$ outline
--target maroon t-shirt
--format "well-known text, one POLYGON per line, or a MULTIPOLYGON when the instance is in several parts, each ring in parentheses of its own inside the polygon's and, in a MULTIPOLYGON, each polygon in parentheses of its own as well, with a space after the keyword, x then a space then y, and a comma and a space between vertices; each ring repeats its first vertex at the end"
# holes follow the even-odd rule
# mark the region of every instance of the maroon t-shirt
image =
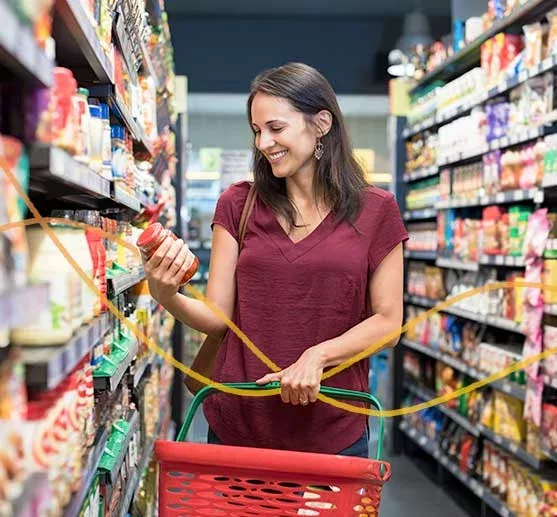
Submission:
MULTIPOLYGON (((282 369, 294 363, 307 348, 340 335, 370 316, 368 285, 371 275, 387 254, 398 244, 408 238, 397 204, 392 194, 371 186, 363 194, 362 210, 354 224, 359 232, 347 222, 336 224, 331 212, 312 233, 298 243, 293 243, 279 223, 273 211, 258 198, 248 223, 237 267, 237 290, 233 320, 259 348, 282 369)), ((208 398, 203 407, 209 425, 224 444, 336 454, 354 443, 364 433, 367 417, 338 409, 319 401, 306 407, 284 404, 279 396, 256 398, 217 393, 208 398)), ((270 371, 229 329, 215 361, 214 380, 221 382, 253 382, 270 371)), ((237 239, 239 220, 250 187, 247 181, 230 186, 219 198, 213 222, 222 226, 237 239)), ((362 391, 368 391, 369 359, 365 359, 325 381, 324 385, 362 391)))

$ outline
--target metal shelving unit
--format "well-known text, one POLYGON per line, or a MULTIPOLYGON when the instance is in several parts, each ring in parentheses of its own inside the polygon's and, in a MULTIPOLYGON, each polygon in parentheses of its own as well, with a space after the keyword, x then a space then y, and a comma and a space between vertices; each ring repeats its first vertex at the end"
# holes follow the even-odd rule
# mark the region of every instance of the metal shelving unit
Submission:
POLYGON ((399 426, 399 429, 424 451, 438 461, 440 465, 458 479, 473 493, 487 505, 502 517, 514 517, 515 515, 502 500, 490 492, 490 490, 477 480, 461 471, 457 465, 439 449, 438 442, 426 436, 410 426, 406 421, 402 421, 399 426))
MULTIPOLYGON (((116 89, 112 50, 103 44, 84 3, 79 0, 60 0, 52 3, 52 39, 44 52, 36 42, 33 27, 25 22, 25 13, 9 0, 0 0, 0 18, 3 24, 0 34, 0 74, 2 82, 27 93, 52 86, 54 66, 66 67, 71 70, 79 86, 88 87, 91 98, 105 98, 112 107, 112 123, 125 124, 134 140, 134 151, 144 159, 148 153, 156 161, 151 171, 159 182, 174 158, 165 152, 155 156, 155 149, 145 130, 133 116, 116 89)), ((16 96, 18 104, 6 111, 6 123, 17 110, 21 111, 20 122, 7 123, 5 131, 23 140, 29 159, 29 195, 41 214, 47 217, 52 208, 110 210, 110 217, 127 221, 141 211, 140 199, 90 168, 60 147, 34 142, 25 125, 28 121, 29 107, 16 96)), ((24 365, 26 387, 34 392, 54 390, 72 373, 115 328, 115 319, 108 313, 104 313, 77 329, 68 341, 58 346, 18 347, 16 360, 24 365)), ((0 294, 0 316, 2 327, 8 330, 31 324, 49 310, 49 285, 16 286, 0 294)), ((123 389, 128 389, 132 399, 139 396, 143 380, 162 364, 160 357, 153 355, 137 366, 130 378, 130 386, 123 386, 123 380, 137 354, 137 340, 129 340, 120 346, 124 359, 117 364, 113 375, 109 377, 93 377, 94 390, 111 390, 112 404, 123 389)), ((85 451, 80 483, 60 515, 67 517, 80 515, 100 472, 99 465, 109 442, 109 431, 101 424, 92 447, 85 451)), ((54 482, 46 474, 32 474, 25 480, 22 492, 8 511, 13 516, 33 514, 36 494, 54 482)), ((154 436, 147 444, 137 470, 132 476, 122 497, 121 513, 126 515, 141 478, 141 474, 151 459, 155 441, 154 436)), ((132 433, 141 427, 138 411, 127 415, 131 426, 111 471, 102 474, 112 487, 121 474, 132 433)), ((173 85, 161 85, 164 73, 157 73, 158 62, 153 62, 141 41, 142 67, 154 79, 158 101, 165 95, 164 104, 170 117, 168 105, 173 85), (170 88, 162 93, 162 86, 170 88)), ((145 277, 143 269, 108 280, 108 295, 113 298, 131 288, 145 277)), ((113 40, 116 45, 128 36, 113 26, 113 40)), ((148 1, 159 14, 157 24, 164 21, 160 7, 148 1)), ((167 417, 171 406, 162 398, 167 417)), ((151 308, 158 311, 159 305, 154 301, 151 308)), ((6 348, 7 354, 12 352, 13 344, 6 348)), ((111 358, 121 357, 117 352, 111 358)), ((177 210, 182 208, 178 201, 177 210)))
POLYGON ((63 517, 73 517, 78 516, 90 488, 97 474, 97 472, 109 435, 108 430, 103 428, 100 433, 96 438, 95 442, 89 454, 84 471, 83 481, 81 483, 81 487, 72 497, 69 503, 64 509, 63 517))
MULTIPOLYGON (((398 197, 403 201, 410 182, 433 176, 443 169, 462 164, 481 161, 485 153, 495 150, 503 150, 531 142, 557 131, 555 112, 550 113, 539 126, 522 130, 518 129, 498 139, 463 152, 452 152, 448 148, 442 156, 439 152, 436 166, 416 171, 405 171, 404 140, 424 131, 437 131, 437 127, 469 113, 473 108, 499 96, 535 77, 557 69, 557 56, 551 56, 538 65, 511 78, 507 77, 494 87, 463 100, 461 105, 432 114, 415 124, 406 126, 391 144, 391 148, 396 150, 395 167, 397 185, 402 185, 398 197)), ((510 16, 496 23, 476 40, 450 58, 441 66, 423 78, 411 93, 419 93, 436 80, 450 81, 480 63, 480 46, 495 35, 508 29, 517 30, 526 24, 537 22, 555 5, 549 0, 530 0, 513 11, 510 16)), ((552 201, 557 178, 545 178, 541 187, 509 191, 463 199, 455 197, 441 200, 429 207, 418 211, 401 206, 406 222, 433 220, 445 210, 463 208, 476 209, 475 213, 485 206, 512 204, 549 205, 552 201)), ((482 516, 488 507, 504 517, 515 515, 510 508, 477 480, 463 473, 456 464, 440 450, 439 443, 411 428, 408 422, 399 420, 393 439, 396 451, 400 452, 408 439, 416 443, 437 461, 439 484, 443 484, 443 472, 449 471, 482 500, 482 516)), ((393 407, 401 407, 404 391, 412 393, 422 400, 432 400, 434 393, 414 383, 404 382, 403 356, 407 349, 442 362, 463 373, 472 381, 486 379, 487 374, 444 352, 403 338, 395 354, 393 407)), ((465 417, 445 406, 438 406, 439 410, 454 422, 481 440, 494 443, 529 468, 542 473, 557 460, 557 452, 544 448, 547 459, 541 460, 528 452, 525 444, 513 442, 481 425, 474 425, 465 417)), ((527 267, 523 257, 480 255, 477 262, 463 262, 439 253, 435 256, 421 257, 408 252, 406 258, 412 260, 434 260, 437 266, 452 270, 484 273, 487 268, 497 268, 497 278, 503 278, 507 272, 504 268, 519 269, 527 267)), ((520 323, 496 316, 480 314, 469 299, 443 308, 441 312, 479 323, 483 332, 487 329, 500 330, 494 334, 504 344, 506 335, 510 340, 519 342, 524 333, 520 323)), ((505 378, 490 383, 488 387, 526 402, 527 387, 505 378)), ((429 309, 451 300, 433 300, 425 297, 405 294, 405 302, 429 309)), ((545 378, 547 389, 557 389, 557 381, 545 378)), ((545 307, 545 313, 557 315, 557 305, 545 307)), ((464 275, 458 272, 449 278, 457 278, 464 275)))
POLYGON ((417 92, 425 86, 436 80, 451 80, 457 77, 466 71, 474 64, 479 62, 480 54, 480 48, 483 43, 497 34, 513 27, 520 26, 531 21, 539 19, 554 6, 552 0, 531 0, 517 8, 508 16, 496 22, 487 30, 435 69, 424 76, 413 89, 412 93, 417 92))
POLYGON ((56 388, 80 362, 100 341, 112 327, 111 318, 107 312, 86 325, 82 326, 68 342, 62 346, 26 347, 22 349, 22 361, 25 366, 27 384, 35 389, 48 390, 56 388))
POLYGON ((0 20, 2 20, 2 29, 0 33, 0 62, 14 74, 30 84, 41 87, 49 87, 52 82, 52 74, 54 66, 54 62, 46 56, 45 52, 36 44, 32 27, 25 25, 19 20, 12 7, 5 1, 0 1, 0 20))
POLYGON ((404 254, 405 258, 417 260, 436 260, 437 255, 437 251, 405 251, 404 254))
MULTIPOLYGON (((93 72, 96 80, 105 83, 114 83, 114 74, 113 65, 103 48, 95 30, 79 0, 60 0, 55 3, 57 18, 56 16, 54 33, 56 41, 63 42, 64 51, 68 51, 72 43, 76 43, 78 48, 73 50, 82 60, 84 59, 93 72)), ((75 59, 72 54, 71 59, 75 59)))

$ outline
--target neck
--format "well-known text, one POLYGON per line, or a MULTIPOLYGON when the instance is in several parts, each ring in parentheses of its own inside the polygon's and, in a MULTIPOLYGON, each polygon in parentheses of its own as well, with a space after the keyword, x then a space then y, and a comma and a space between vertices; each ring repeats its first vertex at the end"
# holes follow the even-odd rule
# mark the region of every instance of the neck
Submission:
POLYGON ((308 166, 301 169, 293 176, 286 178, 286 189, 289 199, 295 203, 304 205, 308 204, 313 205, 317 204, 317 200, 315 198, 313 188, 313 181, 315 172, 315 168, 313 163, 307 165, 308 166))

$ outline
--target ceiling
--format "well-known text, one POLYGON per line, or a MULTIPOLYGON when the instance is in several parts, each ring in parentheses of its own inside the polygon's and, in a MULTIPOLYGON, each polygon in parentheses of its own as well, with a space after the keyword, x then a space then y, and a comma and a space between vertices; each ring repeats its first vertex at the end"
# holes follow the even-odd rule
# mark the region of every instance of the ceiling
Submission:
POLYGON ((378 0, 282 0, 278 1, 266 0, 165 0, 166 9, 170 14, 190 16, 244 16, 248 15, 259 16, 279 15, 284 16, 361 16, 400 15, 417 8, 430 15, 448 16, 450 12, 450 6, 451 0, 396 0, 392 1, 378 0))

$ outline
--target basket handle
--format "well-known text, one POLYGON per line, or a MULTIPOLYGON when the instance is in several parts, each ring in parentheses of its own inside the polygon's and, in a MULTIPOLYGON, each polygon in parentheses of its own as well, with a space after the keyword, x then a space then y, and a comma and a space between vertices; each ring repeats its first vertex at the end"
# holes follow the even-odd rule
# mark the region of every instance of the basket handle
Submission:
MULTIPOLYGON (((321 386, 320 393, 329 397, 339 400, 347 400, 359 402, 364 402, 374 406, 377 410, 381 411, 382 407, 377 398, 368 393, 324 386, 321 386)), ((184 441, 193 421, 194 416, 198 408, 207 397, 218 390, 211 386, 205 386, 194 397, 187 411, 186 416, 176 440, 179 442, 184 441)), ((226 386, 239 389, 259 391, 270 390, 280 388, 280 383, 276 382, 272 382, 265 385, 259 385, 255 383, 235 383, 223 384, 226 386)), ((381 415, 378 419, 378 441, 376 459, 381 460, 383 446, 384 428, 384 419, 381 415)))

